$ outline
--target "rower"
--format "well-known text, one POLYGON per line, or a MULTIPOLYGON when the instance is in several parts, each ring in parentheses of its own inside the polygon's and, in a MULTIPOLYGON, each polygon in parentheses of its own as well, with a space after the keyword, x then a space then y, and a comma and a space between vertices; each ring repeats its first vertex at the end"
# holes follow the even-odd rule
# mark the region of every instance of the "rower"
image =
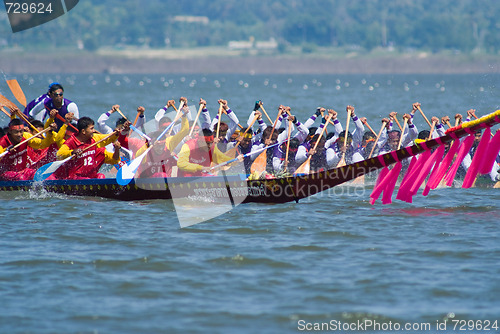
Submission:
MULTIPOLYGON (((30 116, 43 122, 49 114, 50 110, 56 109, 59 115, 63 117, 69 112, 73 113, 74 116, 77 120, 79 117, 79 111, 76 103, 69 100, 63 97, 64 91, 62 85, 56 83, 56 84, 51 85, 48 94, 49 98, 44 100, 39 103, 29 112, 30 116)), ((63 125, 64 121, 60 119, 55 119, 58 129, 63 125)))
POLYGON ((51 177, 59 179, 78 179, 105 178, 105 175, 98 171, 104 163, 115 165, 120 161, 119 150, 121 146, 114 136, 109 138, 113 142, 114 150, 113 154, 104 148, 108 143, 102 142, 102 147, 96 146, 88 150, 85 149, 96 142, 96 138, 94 126, 94 121, 88 117, 83 117, 78 120, 77 125, 78 133, 74 135, 64 143, 57 153, 57 159, 62 160, 74 154, 75 158, 69 161, 57 170, 51 177))
POLYGON ((219 134, 219 138, 214 138, 214 140, 217 144, 218 147, 221 152, 225 152, 227 149, 227 145, 230 141, 230 138, 237 128, 239 123, 238 117, 235 114, 228 106, 227 101, 220 99, 218 104, 222 104, 222 111, 228 116, 230 120, 230 124, 220 121, 219 123, 219 117, 218 113, 212 121, 211 128, 214 134, 219 134), (217 130, 219 125, 220 123, 220 128, 218 132, 217 130))
MULTIPOLYGON (((24 126, 22 121, 16 118, 10 121, 7 133, 0 140, 0 153, 4 153, 7 149, 9 152, 0 159, 0 179, 9 181, 28 180, 33 179, 36 170, 31 168, 28 156, 28 147, 36 149, 43 149, 49 146, 53 141, 52 133, 51 132, 44 138, 33 137, 32 135, 24 131, 24 126), (20 143, 21 145, 16 148, 13 148, 20 143), (28 142, 24 140, 31 138, 28 142)), ((55 129, 54 123, 50 126, 55 129)))
POLYGON ((50 99, 49 93, 52 86, 60 83, 57 82, 52 82, 48 87, 48 92, 41 95, 35 99, 29 102, 26 106, 23 112, 28 118, 30 115, 30 111, 38 104, 43 101, 47 99, 50 99))
MULTIPOLYGON (((167 177, 176 176, 177 162, 174 150, 189 132, 189 123, 188 118, 189 110, 186 106, 183 111, 181 126, 180 131, 174 135, 168 137, 164 140, 159 141, 155 143, 142 162, 137 172, 138 176, 143 178, 158 177, 167 177)), ((162 131, 159 130, 149 135, 153 138, 158 138, 162 131)), ((136 155, 140 155, 147 149, 147 145, 145 145, 139 150, 138 150, 136 155)))
POLYGON ((209 173, 211 163, 219 164, 232 159, 232 157, 227 156, 218 149, 217 145, 213 145, 214 141, 214 137, 213 132, 208 129, 202 129, 202 134, 197 137, 190 140, 183 145, 179 154, 177 164, 179 172, 179 176, 212 176, 209 173))

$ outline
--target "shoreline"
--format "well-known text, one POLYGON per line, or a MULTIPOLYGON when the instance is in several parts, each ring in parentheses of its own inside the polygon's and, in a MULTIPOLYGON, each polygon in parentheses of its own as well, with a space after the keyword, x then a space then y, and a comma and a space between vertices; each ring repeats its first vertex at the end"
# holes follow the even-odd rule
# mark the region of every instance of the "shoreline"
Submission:
POLYGON ((121 74, 148 73, 208 74, 223 73, 246 74, 434 74, 465 74, 500 73, 500 57, 490 56, 473 57, 418 54, 355 56, 332 56, 313 54, 298 56, 281 55, 277 56, 253 55, 245 56, 227 52, 221 55, 213 54, 204 51, 178 52, 158 50, 136 50, 134 51, 112 51, 92 53, 84 52, 37 53, 13 52, 0 51, 1 63, 0 67, 4 73, 29 74, 58 73, 98 73, 121 74))

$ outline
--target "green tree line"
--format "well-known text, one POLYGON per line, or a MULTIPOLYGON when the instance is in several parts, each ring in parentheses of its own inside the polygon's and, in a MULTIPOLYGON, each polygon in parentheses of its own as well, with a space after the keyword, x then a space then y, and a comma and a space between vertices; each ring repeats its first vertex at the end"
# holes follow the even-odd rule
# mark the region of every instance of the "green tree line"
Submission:
POLYGON ((90 51, 100 47, 145 46, 156 48, 175 47, 225 46, 230 40, 268 40, 273 37, 278 43, 280 52, 290 46, 329 47, 346 47, 369 51, 379 47, 389 47, 402 51, 415 49, 436 52, 443 50, 451 50, 464 53, 477 52, 496 54, 500 47, 500 1, 494 0, 332 0, 188 0, 80 0, 79 4, 64 16, 38 27, 12 34, 5 14, 0 27, 0 34, 3 38, 0 48, 15 46, 26 48, 53 48, 76 47, 77 41, 90 51), (177 16, 207 17, 207 21, 190 23, 176 20, 177 16))

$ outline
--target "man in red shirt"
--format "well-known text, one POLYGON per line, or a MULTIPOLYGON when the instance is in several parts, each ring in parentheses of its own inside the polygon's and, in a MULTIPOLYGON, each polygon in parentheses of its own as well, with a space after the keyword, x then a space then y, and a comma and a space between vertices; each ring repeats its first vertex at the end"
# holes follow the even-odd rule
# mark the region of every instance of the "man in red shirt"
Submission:
MULTIPOLYGON (((120 161, 120 157, 119 153, 120 145, 117 141, 113 142, 114 148, 114 153, 108 151, 103 147, 95 146, 89 147, 97 141, 94 138, 95 129, 94 128, 94 121, 88 117, 82 117, 77 122, 78 133, 74 135, 65 142, 57 152, 57 156, 60 161, 72 155, 76 156, 63 165, 53 174, 55 178, 76 179, 105 178, 105 174, 99 173, 99 170, 104 163, 111 164, 116 164, 120 161)), ((116 140, 116 135, 112 140, 116 140)))
MULTIPOLYGON (((23 122, 19 119, 14 119, 10 121, 7 134, 0 138, 0 153, 4 153, 7 149, 9 152, 0 159, 0 179, 12 181, 27 180, 33 179, 36 170, 30 167, 30 162, 28 158, 28 147, 35 149, 43 149, 48 147, 53 141, 52 131, 49 131, 46 137, 41 138, 35 137, 35 138, 29 133, 24 131, 24 127, 23 122), (28 138, 32 138, 16 148, 13 148, 28 138)), ((50 125, 55 128, 54 123, 50 125)))

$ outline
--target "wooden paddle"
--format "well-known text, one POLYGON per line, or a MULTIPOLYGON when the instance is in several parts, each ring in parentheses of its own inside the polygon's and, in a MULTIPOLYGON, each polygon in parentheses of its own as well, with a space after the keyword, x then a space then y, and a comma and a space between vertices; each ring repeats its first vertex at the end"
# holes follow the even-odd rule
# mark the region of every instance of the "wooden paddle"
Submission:
POLYGON ((365 126, 367 126, 370 131, 376 136, 377 134, 371 127, 368 123, 366 119, 364 117, 362 121, 365 126))
POLYGON ((206 104, 200 103, 199 109, 195 119, 194 121, 191 129, 188 136, 191 137, 193 133, 195 127, 198 121, 200 115, 205 105, 206 104))
POLYGON ((448 116, 445 116, 441 118, 441 119, 442 124, 446 124, 450 129, 452 127, 450 123, 449 118, 448 116))
POLYGON ((402 142, 404 131, 406 127, 408 122, 408 118, 406 117, 404 117, 404 123, 403 125, 401 134, 397 148, 398 151, 401 148, 402 142))
MULTIPOLYGON (((67 120, 57 112, 56 115, 57 118, 63 122, 66 123, 67 120)), ((74 125, 69 122, 67 124, 77 132, 78 132, 78 130, 74 125)), ((51 110, 46 106, 45 105, 46 110, 50 113, 51 110)), ((72 118, 77 121, 79 120, 75 117, 72 118)))
POLYGON ((264 108, 262 103, 260 103, 260 108, 264 113, 268 119, 271 124, 272 124, 272 121, 267 113, 264 108))
POLYGON ((222 114, 223 105, 220 99, 219 101, 219 105, 218 116, 218 121, 217 126, 216 137, 214 138, 219 138, 220 126, 222 114))
POLYGON ((10 118, 11 117, 11 113, 7 112, 4 108, 4 105, 0 104, 0 110, 2 110, 6 116, 10 118))
POLYGON ((6 80, 7 83, 11 91, 15 97, 18 102, 26 108, 27 102, 25 95, 18 82, 15 78, 11 80, 6 80))
POLYGON ((426 122, 427 122, 430 127, 432 126, 430 122, 423 112, 419 104, 418 106, 417 104, 417 108, 421 114, 424 118, 426 122))
POLYGON ((437 121, 433 121, 431 125, 430 132, 428 137, 427 140, 431 140, 432 139, 432 135, 435 129, 435 128, 437 121))
POLYGON ((37 128, 32 125, 27 118, 19 109, 14 103, 9 100, 4 96, 0 94, 0 103, 4 105, 10 110, 11 110, 11 116, 10 116, 12 119, 12 114, 13 112, 16 116, 17 115, 37 133, 39 132, 37 128))
MULTIPOLYGON (((294 175, 301 174, 309 174, 310 172, 310 161, 313 155, 309 155, 305 162, 300 166, 295 171, 294 175)), ((315 151, 327 127, 328 123, 332 116, 333 115, 329 114, 326 119, 326 121, 325 125, 321 131, 319 136, 313 148, 314 152, 315 151)))
MULTIPOLYGON (((76 157, 76 154, 73 154, 68 157, 62 160, 58 160, 47 164, 39 168, 35 174, 34 181, 38 182, 46 180, 49 177, 61 166, 68 161, 76 157)), ((118 133, 118 130, 116 130, 99 140, 90 145, 81 151, 80 154, 81 154, 90 149, 94 147, 100 143, 108 139, 112 136, 118 133)))
POLYGON ((390 114, 392 115, 391 116, 394 120, 402 133, 402 130, 403 132, 402 127, 399 122, 397 118, 397 114, 398 113, 394 112, 390 114))
POLYGON ((344 141, 344 145, 346 149, 346 150, 342 152, 342 155, 340 160, 338 164, 337 163, 337 168, 340 167, 342 167, 346 165, 345 159, 345 155, 347 150, 347 140, 349 132, 348 133, 349 129, 351 114, 351 112, 355 109, 349 106, 347 108, 347 120, 345 132, 344 141))
POLYGON ((284 166, 283 171, 286 171, 288 166, 288 159, 289 153, 290 141, 292 125, 292 121, 290 119, 289 122, 288 127, 287 142, 285 158, 284 166))
MULTIPOLYGON (((184 106, 184 100, 181 100, 180 104, 179 105, 179 109, 177 109, 173 103, 171 104, 176 111, 177 113, 174 119, 175 119, 175 121, 179 119, 182 113, 182 110, 184 106)), ((173 127, 170 127, 169 131, 168 131, 167 135, 170 136, 173 129, 173 127)), ((174 121, 171 122, 174 123, 174 121)))
POLYGON ((371 151, 368 157, 368 159, 370 159, 374 151, 377 144, 382 133, 382 132, 387 125, 387 123, 388 122, 384 121, 382 122, 382 126, 377 136, 371 151))

